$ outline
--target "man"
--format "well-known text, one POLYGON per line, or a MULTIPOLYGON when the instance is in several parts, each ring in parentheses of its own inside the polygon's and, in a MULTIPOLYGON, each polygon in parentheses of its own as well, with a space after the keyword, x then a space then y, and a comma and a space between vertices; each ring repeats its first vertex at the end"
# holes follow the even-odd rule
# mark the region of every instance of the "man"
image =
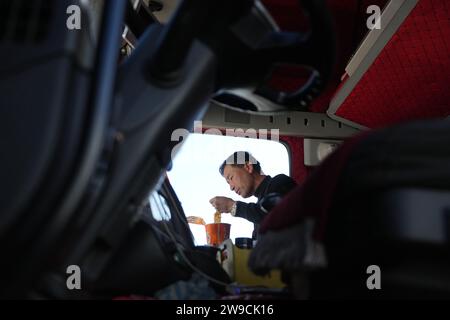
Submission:
MULTIPOLYGON (((231 190, 235 192, 240 196, 244 198, 255 196, 260 200, 265 196, 271 193, 277 193, 283 196, 293 189, 296 185, 295 181, 288 176, 281 174, 271 177, 262 173, 260 164, 250 153, 243 151, 238 151, 229 156, 222 164, 219 169, 221 174, 229 185, 231 190)), ((260 209, 259 205, 254 203, 247 203, 220 196, 216 196, 209 201, 220 213, 230 213, 234 216, 244 218, 254 223, 256 232, 258 228, 258 225, 263 219, 267 213, 260 209)))

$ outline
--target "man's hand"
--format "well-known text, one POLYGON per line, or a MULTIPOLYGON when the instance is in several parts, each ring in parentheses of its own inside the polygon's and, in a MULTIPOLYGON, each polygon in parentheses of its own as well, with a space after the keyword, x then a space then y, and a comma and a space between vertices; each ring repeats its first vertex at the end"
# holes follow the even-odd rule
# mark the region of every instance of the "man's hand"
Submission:
POLYGON ((210 201, 210 202, 214 208, 215 207, 217 211, 218 211, 221 213, 229 213, 231 210, 234 203, 235 202, 231 199, 226 197, 218 196, 213 198, 210 201))

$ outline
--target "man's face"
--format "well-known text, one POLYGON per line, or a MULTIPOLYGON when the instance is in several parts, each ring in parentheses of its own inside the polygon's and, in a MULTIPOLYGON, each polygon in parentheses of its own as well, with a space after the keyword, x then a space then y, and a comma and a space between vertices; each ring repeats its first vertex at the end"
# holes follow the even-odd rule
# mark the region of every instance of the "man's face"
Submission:
POLYGON ((252 164, 248 163, 243 166, 225 165, 224 170, 224 177, 229 185, 231 190, 235 192, 243 198, 247 198, 253 195, 254 189, 254 183, 253 168, 252 164))

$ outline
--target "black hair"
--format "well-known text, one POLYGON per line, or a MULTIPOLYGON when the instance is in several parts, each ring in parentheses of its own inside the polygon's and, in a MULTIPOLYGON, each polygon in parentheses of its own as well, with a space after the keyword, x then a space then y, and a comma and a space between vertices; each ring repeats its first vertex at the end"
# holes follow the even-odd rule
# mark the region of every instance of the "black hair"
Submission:
POLYGON ((253 164, 253 167, 255 171, 259 174, 261 171, 261 166, 260 164, 249 152, 245 151, 239 151, 235 152, 231 155, 225 160, 224 161, 219 168, 219 171, 222 176, 224 175, 224 171, 225 165, 241 166, 242 167, 245 163, 249 162, 253 164))

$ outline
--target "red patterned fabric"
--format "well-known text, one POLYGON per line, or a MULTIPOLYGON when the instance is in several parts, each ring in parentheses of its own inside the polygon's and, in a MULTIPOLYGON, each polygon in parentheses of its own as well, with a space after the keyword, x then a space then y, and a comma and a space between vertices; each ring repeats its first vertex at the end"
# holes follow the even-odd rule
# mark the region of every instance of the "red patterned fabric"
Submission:
POLYGON ((290 153, 291 165, 291 177, 299 184, 303 183, 306 179, 309 173, 312 169, 304 165, 304 152, 303 137, 296 137, 280 136, 280 142, 287 144, 289 148, 290 153))
POLYGON ((337 111, 336 115, 371 128, 375 128, 410 120, 450 116, 450 92, 449 88, 450 77, 450 2, 439 0, 421 0, 412 11, 359 82, 351 93, 337 111))

